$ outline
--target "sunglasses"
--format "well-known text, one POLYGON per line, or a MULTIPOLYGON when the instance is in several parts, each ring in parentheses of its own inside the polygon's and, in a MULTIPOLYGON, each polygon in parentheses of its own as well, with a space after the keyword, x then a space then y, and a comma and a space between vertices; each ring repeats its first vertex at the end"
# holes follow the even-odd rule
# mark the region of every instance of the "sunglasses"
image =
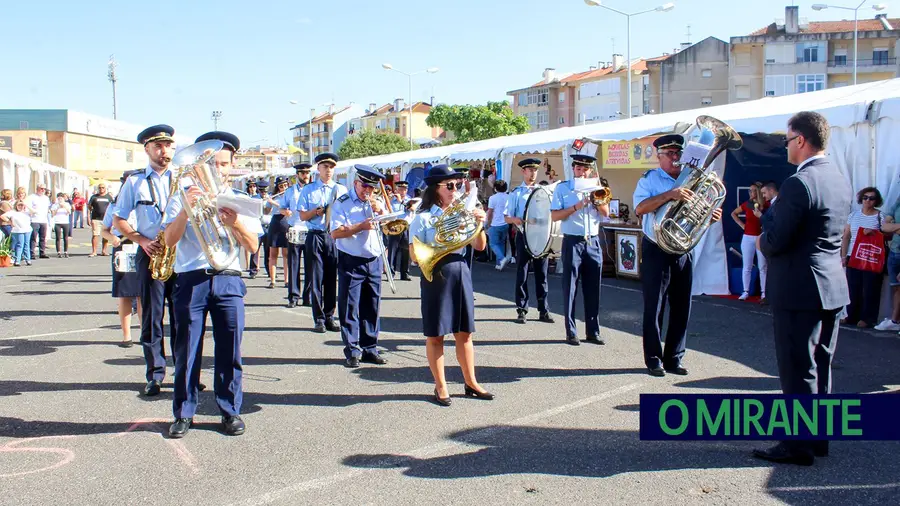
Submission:
POLYGON ((367 183, 360 181, 359 180, 360 185, 365 189, 372 189, 376 188, 376 185, 367 183))
POLYGON ((877 196, 871 195, 864 195, 861 200, 866 201, 877 201, 877 196))
POLYGON ((791 142, 799 137, 800 137, 800 135, 796 135, 792 137, 786 139, 784 143, 785 148, 787 148, 791 142))
POLYGON ((449 182, 442 185, 440 186, 444 186, 447 190, 460 190, 464 187, 464 183, 462 182, 452 183, 454 182, 449 182))

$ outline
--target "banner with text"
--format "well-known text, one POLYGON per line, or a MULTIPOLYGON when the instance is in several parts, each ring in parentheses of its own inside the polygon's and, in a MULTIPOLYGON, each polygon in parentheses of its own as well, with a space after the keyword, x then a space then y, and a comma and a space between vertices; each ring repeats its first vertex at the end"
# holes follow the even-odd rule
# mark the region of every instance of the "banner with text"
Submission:
POLYGON ((660 136, 652 136, 630 141, 602 141, 601 146, 601 169, 636 169, 647 170, 659 167, 653 143, 660 136))

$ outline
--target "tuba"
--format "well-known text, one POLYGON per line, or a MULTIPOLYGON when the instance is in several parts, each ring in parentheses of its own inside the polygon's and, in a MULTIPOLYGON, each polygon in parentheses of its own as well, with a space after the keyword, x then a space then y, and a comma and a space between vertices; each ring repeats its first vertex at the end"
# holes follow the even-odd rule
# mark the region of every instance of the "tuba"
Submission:
POLYGON ((476 221, 469 209, 474 209, 477 198, 477 194, 470 189, 468 198, 461 196, 455 199, 441 216, 432 218, 428 225, 436 229, 433 244, 425 243, 413 236, 413 253, 423 275, 430 283, 433 279, 433 271, 438 262, 447 255, 458 249, 465 247, 476 239, 482 230, 482 225, 476 221))
POLYGON ((218 216, 217 197, 226 190, 214 162, 215 154, 225 146, 219 139, 200 142, 186 147, 175 153, 172 164, 178 167, 178 185, 189 222, 211 267, 216 271, 228 269, 239 256, 240 247, 232 231, 221 222, 218 216), (193 205, 189 205, 186 189, 195 185, 202 189, 204 194, 193 205))
POLYGON ((678 163, 683 169, 676 182, 676 187, 682 187, 693 192, 693 196, 686 200, 667 202, 656 211, 653 225, 657 244, 667 253, 680 255, 690 252, 698 243, 710 225, 713 212, 724 202, 726 191, 723 182, 715 172, 709 169, 717 157, 725 150, 736 150, 742 148, 742 139, 736 131, 724 122, 710 116, 701 115, 696 120, 695 129, 700 131, 699 142, 688 142, 678 163))

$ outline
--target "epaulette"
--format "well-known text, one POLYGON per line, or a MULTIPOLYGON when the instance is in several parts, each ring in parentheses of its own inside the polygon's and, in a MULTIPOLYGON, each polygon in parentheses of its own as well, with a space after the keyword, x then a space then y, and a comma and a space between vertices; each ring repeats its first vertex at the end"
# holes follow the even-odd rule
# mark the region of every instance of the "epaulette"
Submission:
POLYGON ((338 203, 339 202, 344 202, 350 198, 349 194, 344 194, 337 198, 338 203))
POLYGON ((642 178, 646 178, 654 169, 651 169, 647 171, 642 175, 642 178))

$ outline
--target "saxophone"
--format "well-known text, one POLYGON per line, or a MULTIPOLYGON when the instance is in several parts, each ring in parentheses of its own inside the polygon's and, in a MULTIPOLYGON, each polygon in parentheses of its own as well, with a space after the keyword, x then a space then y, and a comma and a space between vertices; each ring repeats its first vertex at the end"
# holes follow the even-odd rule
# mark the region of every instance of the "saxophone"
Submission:
MULTIPOLYGON (((162 251, 150 258, 150 265, 151 275, 154 280, 165 281, 169 279, 174 272, 174 267, 176 250, 176 246, 167 247, 164 235, 164 231, 160 230, 155 240, 162 246, 162 251)), ((173 198, 178 188, 178 182, 184 170, 180 170, 177 175, 171 174, 171 182, 167 202, 173 198)), ((163 209, 163 214, 161 220, 165 220, 165 209, 163 209)))

